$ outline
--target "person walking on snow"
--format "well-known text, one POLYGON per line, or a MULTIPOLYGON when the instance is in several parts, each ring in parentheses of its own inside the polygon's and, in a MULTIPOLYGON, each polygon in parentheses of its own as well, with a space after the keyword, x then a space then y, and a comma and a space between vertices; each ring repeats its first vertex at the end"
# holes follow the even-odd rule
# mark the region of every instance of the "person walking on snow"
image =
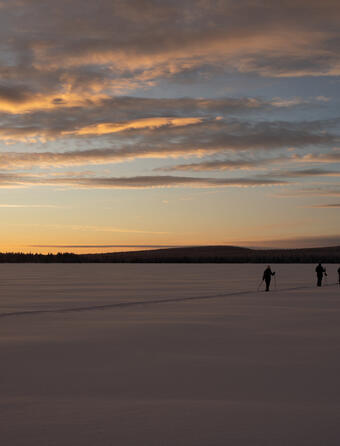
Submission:
POLYGON ((319 263, 315 270, 317 275, 317 286, 320 287, 322 286, 322 281, 324 274, 327 278, 327 273, 325 268, 319 263))
POLYGON ((263 279, 261 280, 264 280, 266 285, 266 290, 264 291, 268 292, 270 287, 271 277, 275 275, 275 274, 276 273, 271 271, 271 267, 268 265, 263 274, 263 279))

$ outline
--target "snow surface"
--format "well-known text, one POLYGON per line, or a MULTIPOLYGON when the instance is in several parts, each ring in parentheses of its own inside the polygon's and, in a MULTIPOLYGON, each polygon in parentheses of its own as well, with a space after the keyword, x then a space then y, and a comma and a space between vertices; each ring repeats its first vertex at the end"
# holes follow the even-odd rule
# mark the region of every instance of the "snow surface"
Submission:
POLYGON ((88 264, 2 264, 0 288, 0 432, 1 444, 12 446, 169 445, 188 446, 243 445, 338 446, 340 441, 340 289, 337 284, 337 265, 326 265, 329 275, 324 287, 316 288, 315 265, 271 265, 277 271, 276 288, 269 293, 257 290, 265 265, 88 264))

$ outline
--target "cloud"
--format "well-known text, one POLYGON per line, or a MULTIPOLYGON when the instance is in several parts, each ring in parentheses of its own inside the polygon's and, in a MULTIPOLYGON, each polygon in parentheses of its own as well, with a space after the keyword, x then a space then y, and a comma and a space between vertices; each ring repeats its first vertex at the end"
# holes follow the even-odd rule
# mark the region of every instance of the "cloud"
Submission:
MULTIPOLYGON (((335 151, 321 154, 314 154, 300 155, 296 154, 289 156, 270 157, 264 158, 260 156, 250 158, 248 154, 243 154, 243 158, 235 159, 204 160, 199 162, 182 164, 157 168, 153 170, 166 172, 171 171, 207 171, 230 170, 244 169, 249 170, 265 168, 271 165, 280 164, 307 163, 332 163, 340 161, 340 151, 335 151)), ((330 170, 314 168, 313 169, 291 170, 271 170, 269 174, 272 177, 291 177, 324 176, 339 176, 340 172, 335 170, 330 170)))
POLYGON ((270 101, 251 98, 191 99, 187 98, 169 99, 153 99, 130 97, 122 97, 110 98, 87 93, 85 94, 74 94, 70 97, 49 95, 44 97, 34 96, 28 101, 6 105, 0 100, 0 115, 1 119, 0 136, 2 140, 20 141, 26 138, 54 139, 81 136, 95 136, 135 130, 140 132, 144 129, 171 126, 177 127, 181 124, 198 123, 204 121, 220 120, 227 115, 240 116, 258 111, 274 109, 270 101))
POLYGON ((297 188, 293 190, 284 190, 286 191, 276 193, 276 196, 285 197, 292 197, 315 196, 336 196, 334 197, 340 196, 340 187, 332 185, 327 185, 321 184, 323 185, 300 188, 297 188))
POLYGON ((313 154, 309 154, 302 156, 296 156, 296 161, 299 161, 309 163, 339 163, 340 161, 340 150, 338 149, 332 152, 313 154))
POLYGON ((126 248, 147 249, 158 249, 173 248, 180 247, 177 245, 29 245, 29 247, 34 248, 75 248, 79 249, 98 248, 126 248))
MULTIPOLYGON (((276 97, 278 98, 274 98, 271 102, 273 106, 286 108, 296 106, 309 104, 309 102, 302 98, 296 97, 288 99, 276 97)), ((325 100, 320 98, 315 98, 320 101, 324 101, 325 100)))
POLYGON ((31 208, 29 209, 36 208, 49 208, 47 209, 54 208, 63 208, 64 206, 51 205, 43 204, 5 204, 1 203, 0 206, 0 208, 31 208))
POLYGON ((96 232, 103 232, 124 233, 147 234, 152 234, 161 235, 168 234, 168 232, 160 231, 151 231, 140 229, 136 229, 122 228, 111 226, 89 225, 47 225, 52 226, 56 228, 66 228, 70 229, 74 231, 82 231, 89 232, 87 231, 96 232))
POLYGON ((94 177, 90 178, 86 177, 44 177, 40 175, 34 176, 15 174, 6 174, 0 173, 0 186, 5 188, 12 187, 50 186, 57 187, 87 188, 104 189, 137 189, 152 188, 175 187, 198 187, 202 188, 213 187, 242 187, 271 186, 284 185, 287 181, 275 179, 239 178, 203 178, 191 177, 169 176, 146 176, 124 177, 94 177))
POLYGON ((195 163, 185 164, 180 164, 173 166, 164 167, 153 169, 159 171, 167 172, 168 171, 205 171, 232 170, 244 169, 246 170, 264 168, 269 165, 283 162, 287 163, 294 158, 290 158, 283 156, 280 157, 272 158, 246 159, 230 159, 218 160, 204 161, 195 163))
POLYGON ((198 124, 202 122, 202 118, 192 117, 175 118, 171 117, 156 117, 154 118, 147 118, 121 123, 102 123, 80 128, 79 130, 69 133, 80 135, 96 135, 109 134, 121 132, 128 130, 151 129, 155 129, 163 127, 180 127, 190 125, 198 124))
POLYGON ((282 178, 298 178, 309 177, 320 176, 335 177, 340 176, 340 171, 330 170, 325 169, 313 168, 314 169, 291 170, 272 170, 267 174, 261 177, 282 178))
POLYGON ((55 229, 59 229, 75 231, 80 232, 78 231, 87 232, 122 233, 143 234, 147 234, 162 235, 169 234, 169 232, 161 231, 154 231, 143 229, 119 228, 120 227, 97 225, 77 225, 47 224, 34 224, 30 226, 41 227, 55 229))
MULTIPOLYGON (((95 135, 95 139, 90 140, 86 139, 87 146, 90 142, 97 145, 102 137, 107 144, 112 144, 111 148, 81 150, 45 152, 0 152, 0 168, 6 169, 35 166, 62 165, 103 164, 141 158, 156 158, 175 157, 192 155, 201 157, 206 154, 222 154, 227 151, 266 151, 293 148, 301 149, 313 146, 326 147, 335 144, 340 137, 326 129, 334 122, 322 121, 307 122, 271 121, 255 122, 236 119, 186 118, 155 118, 138 121, 127 121, 104 126, 104 135, 95 135), (106 135, 106 131, 114 131, 112 135, 106 135)), ((38 116, 34 123, 26 117, 26 127, 19 119, 11 129, 6 121, 0 129, 0 138, 7 140, 37 141, 38 135, 49 135, 79 133, 83 127, 74 128, 76 124, 61 126, 58 120, 55 122, 48 120, 49 130, 45 129, 45 121, 38 122, 38 116), (44 130, 39 129, 41 125, 44 130)), ((98 131, 98 126, 93 126, 93 132, 98 131)), ((296 160, 304 161, 304 159, 297 156, 296 160)), ((68 143, 63 139, 63 145, 68 143)))
POLYGON ((336 208, 340 208, 340 203, 333 203, 329 204, 320 204, 311 206, 311 207, 316 208, 327 208, 331 209, 336 208))
POLYGON ((340 235, 333 234, 326 236, 322 235, 308 236, 288 237, 279 239, 271 239, 260 241, 245 241, 239 242, 241 246, 255 247, 270 248, 268 249, 283 248, 299 249, 302 248, 314 248, 332 246, 340 246, 340 235))
MULTIPOLYGON (((99 94, 92 91, 62 93, 57 91, 53 93, 49 88, 45 94, 34 92, 24 85, 8 87, 0 85, 0 111, 19 114, 40 110, 75 114, 85 117, 87 112, 100 118, 110 116, 114 119, 140 119, 146 116, 154 117, 158 115, 181 117, 181 113, 189 114, 194 113, 200 115, 210 113, 231 113, 244 114, 252 111, 267 110, 280 108, 282 100, 275 99, 271 101, 258 98, 247 97, 241 98, 165 98, 147 98, 128 96, 113 96, 106 93, 99 94)), ((293 107, 302 103, 311 106, 315 105, 314 101, 301 100, 297 99, 281 106, 286 107, 293 107)))
MULTIPOLYGON (((336 0, 286 0, 282 2, 265 2, 254 0, 225 1, 187 0, 141 0, 137 1, 101 0, 94 4, 73 0, 71 5, 67 0, 38 2, 30 0, 3 2, 0 21, 2 37, 0 48, 1 61, 0 76, 4 83, 0 88, 0 108, 20 113, 35 108, 57 107, 61 104, 79 104, 99 97, 108 97, 137 89, 149 88, 164 80, 187 82, 194 72, 197 78, 228 72, 254 73, 266 77, 314 76, 334 76, 340 74, 339 36, 340 18, 340 6, 336 0)), ((286 100, 280 106, 290 105, 286 100)))
MULTIPOLYGON (((104 64, 123 67, 131 70, 155 66, 171 73, 181 69, 185 59, 185 67, 204 62, 212 64, 223 63, 237 68, 242 71, 255 71, 266 75, 279 76, 334 73, 338 70, 338 56, 334 42, 336 34, 333 30, 339 25, 339 6, 332 0, 324 0, 323 5, 314 2, 286 0, 284 4, 265 4, 252 0, 220 2, 211 2, 186 0, 181 2, 164 1, 161 5, 157 1, 143 2, 144 12, 136 2, 126 7, 119 1, 102 1, 99 8, 84 7, 76 1, 72 8, 79 11, 83 8, 83 13, 79 14, 77 27, 84 32, 81 38, 71 38, 68 32, 66 38, 54 44, 50 37, 51 33, 45 23, 51 28, 67 32, 74 24, 65 13, 47 23, 44 8, 36 7, 36 11, 41 17, 39 31, 45 38, 42 43, 34 45, 34 54, 38 61, 43 58, 46 65, 50 67, 64 60, 65 65, 69 67, 82 65, 89 61, 93 64, 104 64), (150 16, 145 13, 151 7, 150 16), (109 24, 105 12, 111 19, 109 24)), ((58 9, 62 12, 70 11, 62 1, 58 9)))
POLYGON ((26 102, 29 98, 32 93, 29 89, 24 86, 12 86, 0 85, 0 102, 4 101, 8 103, 9 104, 18 104, 26 102))
MULTIPOLYGON (((211 86, 216 78, 243 72, 257 77, 332 76, 340 74, 339 36, 340 20, 340 5, 332 0, 286 0, 280 3, 251 0, 233 1, 179 0, 102 0, 91 2, 60 0, 57 5, 54 1, 14 0, 2 3, 0 22, 2 37, 0 44, 0 140, 7 145, 0 155, 0 169, 15 171, 22 169, 108 164, 144 158, 166 158, 214 156, 218 158, 159 168, 162 172, 171 171, 252 170, 282 162, 322 163, 339 161, 339 154, 328 150, 339 145, 339 118, 309 121, 281 117, 302 107, 315 112, 315 107, 325 107, 328 100, 321 92, 316 98, 290 97, 261 98, 239 97, 206 98, 174 97, 178 83, 188 85, 194 79, 211 86), (329 151, 329 153, 283 156, 281 151, 291 149, 329 151), (169 98, 144 97, 157 95, 162 90, 169 98), (159 89, 148 95, 156 85, 159 89)), ((117 178, 86 178, 82 175, 61 174, 57 179, 43 174, 40 179, 18 173, 9 176, 2 172, 0 183, 25 187, 29 184, 66 184, 75 187, 165 187, 182 184, 201 187, 228 186, 233 179, 225 179, 161 176, 117 178)), ((315 169, 272 171, 265 177, 251 177, 248 184, 258 185, 262 182, 284 181, 284 177, 291 178, 338 175, 335 169, 315 169)), ((238 185, 246 185, 247 178, 240 178, 238 185)))

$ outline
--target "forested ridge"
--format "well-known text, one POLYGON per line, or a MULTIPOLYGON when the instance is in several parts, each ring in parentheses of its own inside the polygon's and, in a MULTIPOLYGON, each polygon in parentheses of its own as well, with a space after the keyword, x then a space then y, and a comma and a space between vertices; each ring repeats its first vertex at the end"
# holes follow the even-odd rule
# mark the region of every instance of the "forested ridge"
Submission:
POLYGON ((139 251, 87 254, 62 253, 54 254, 12 253, 14 252, 0 253, 0 263, 314 263, 318 262, 329 263, 340 263, 340 246, 330 247, 295 249, 254 249, 231 246, 199 246, 195 247, 173 248, 139 251))

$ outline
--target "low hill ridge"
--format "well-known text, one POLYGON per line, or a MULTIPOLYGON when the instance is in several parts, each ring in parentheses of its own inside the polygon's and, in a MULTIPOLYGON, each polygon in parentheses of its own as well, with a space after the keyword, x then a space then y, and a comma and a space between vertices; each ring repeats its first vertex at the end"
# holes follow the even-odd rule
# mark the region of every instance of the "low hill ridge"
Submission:
POLYGON ((0 263, 315 263, 319 262, 330 263, 340 263, 340 246, 312 248, 290 249, 254 249, 235 246, 219 245, 217 246, 201 246, 181 247, 161 249, 137 251, 105 253, 91 254, 79 254, 69 253, 47 254, 0 253, 0 263))

